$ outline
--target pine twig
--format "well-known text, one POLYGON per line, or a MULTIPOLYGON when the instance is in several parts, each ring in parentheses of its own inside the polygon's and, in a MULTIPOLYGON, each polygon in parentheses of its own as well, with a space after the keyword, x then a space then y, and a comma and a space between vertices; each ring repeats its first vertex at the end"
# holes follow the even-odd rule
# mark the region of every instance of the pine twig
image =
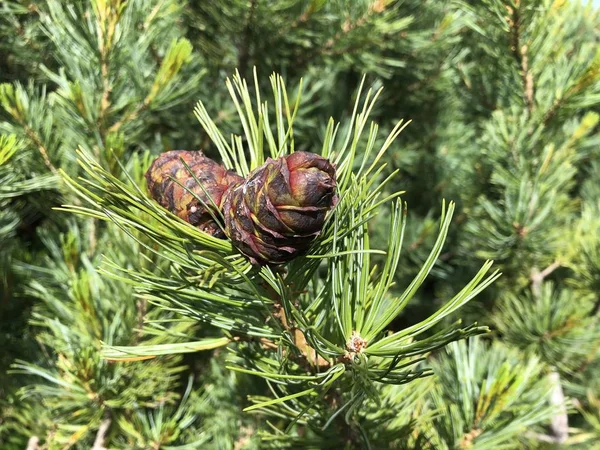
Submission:
POLYGON ((39 444, 39 438, 36 436, 31 436, 28 441, 27 445, 26 450, 38 450, 40 449, 39 444))
POLYGON ((551 274, 555 270, 561 266, 561 263, 557 260, 540 272, 537 268, 533 268, 530 275, 531 283, 531 288, 533 293, 535 297, 539 297, 541 294, 541 286, 545 278, 551 274))
POLYGON ((525 44, 521 45, 521 34, 520 36, 521 18, 519 12, 519 7, 508 8, 511 15, 508 19, 511 31, 511 50, 520 68, 521 77, 523 88, 523 94, 527 104, 528 111, 531 113, 534 108, 534 87, 533 76, 529 69, 528 50, 528 46, 525 44))
POLYGON ((548 376, 553 385, 550 397, 550 403, 557 408, 557 413, 551 418, 551 427, 556 443, 563 443, 567 440, 569 431, 568 430, 568 420, 567 409, 565 405, 566 401, 562 387, 559 373, 555 369, 548 376))
MULTIPOLYGON (((565 442, 568 437, 568 417, 566 405, 566 401, 562 387, 559 373, 555 369, 548 375, 552 388, 550 395, 550 404, 556 408, 556 412, 551 419, 551 425, 552 435, 547 435, 535 433, 529 434, 538 440, 543 442, 560 444, 565 442)), ((544 279, 561 266, 561 263, 557 260, 540 272, 537 268, 533 268, 530 276, 532 293, 537 299, 541 294, 541 287, 544 279)))
POLYGON ((542 120, 543 125, 547 125, 552 119, 554 117, 561 106, 563 101, 563 98, 556 98, 549 110, 547 111, 542 120))
POLYGON ((234 445, 233 450, 241 450, 246 448, 255 432, 254 428, 249 426, 242 426, 239 431, 238 437, 234 445))
POLYGON ((137 313, 137 326, 138 330, 133 341, 137 343, 142 338, 143 334, 144 321, 147 311, 147 299, 144 297, 137 301, 136 305, 137 313))
POLYGON ((95 252, 97 245, 97 238, 96 234, 97 228, 96 223, 96 219, 91 219, 89 224, 88 237, 89 251, 88 253, 92 258, 95 253, 95 252))
POLYGON ((28 138, 37 146, 40 153, 47 168, 50 169, 53 174, 58 176, 59 174, 57 169, 52 163, 49 158, 47 149, 39 136, 28 124, 18 118, 17 119, 18 123, 22 126, 28 138))
POLYGON ((121 1, 117 1, 113 11, 112 6, 107 5, 103 8, 99 10, 97 27, 98 33, 98 43, 100 55, 100 64, 102 84, 102 90, 99 115, 99 122, 100 130, 103 131, 106 112, 110 106, 110 96, 112 89, 109 76, 110 74, 110 55, 113 45, 113 41, 116 29, 120 16, 119 10, 121 1))
POLYGON ((521 73, 525 96, 527 103, 528 109, 531 114, 534 108, 534 90, 533 75, 529 69, 528 52, 527 54, 528 46, 524 44, 521 49, 521 73))
POLYGON ((542 442, 553 444, 557 443, 556 438, 553 436, 545 434, 533 432, 526 432, 526 437, 532 438, 542 442))
POLYGON ((93 446, 91 450, 108 450, 104 446, 104 441, 109 428, 111 424, 111 418, 105 418, 101 423, 97 432, 95 440, 93 446))
POLYGON ((274 316, 278 319, 283 329, 287 331, 292 337, 295 345, 302 355, 298 356, 290 355, 295 361, 303 366, 308 370, 314 370, 313 366, 317 366, 321 368, 329 367, 331 364, 321 356, 317 352, 307 341, 306 337, 302 331, 291 323, 289 321, 281 302, 281 297, 269 286, 265 284, 265 289, 270 292, 272 298, 276 300, 274 316))
POLYGON ((550 402, 552 406, 556 407, 557 413, 551 419, 550 427, 552 431, 552 435, 532 432, 528 432, 527 436, 537 439, 538 441, 553 444, 562 444, 567 441, 569 432, 568 419, 565 396, 561 385, 560 376, 555 369, 548 376, 552 385, 552 389, 550 395, 550 402))
POLYGON ((144 100, 141 105, 134 109, 125 116, 111 126, 107 131, 111 133, 116 132, 125 124, 137 118, 144 110, 148 108, 152 99, 149 94, 144 100))
POLYGON ((152 24, 152 23, 159 13, 163 7, 165 2, 164 0, 160 0, 155 6, 144 22, 143 27, 144 30, 149 30, 152 24))

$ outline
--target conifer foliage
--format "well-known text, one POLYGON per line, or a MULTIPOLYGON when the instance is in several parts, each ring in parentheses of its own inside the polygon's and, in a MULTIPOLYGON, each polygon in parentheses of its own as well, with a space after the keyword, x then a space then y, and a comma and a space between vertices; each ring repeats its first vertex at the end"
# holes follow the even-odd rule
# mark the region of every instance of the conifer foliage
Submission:
POLYGON ((598 106, 600 102, 599 10, 578 0, 498 0, 445 2, 408 0, 234 0, 226 2, 186 2, 178 0, 10 0, 0 4, 0 346, 0 447, 10 449, 221 449, 306 448, 439 449, 596 448, 600 439, 600 143, 598 106))

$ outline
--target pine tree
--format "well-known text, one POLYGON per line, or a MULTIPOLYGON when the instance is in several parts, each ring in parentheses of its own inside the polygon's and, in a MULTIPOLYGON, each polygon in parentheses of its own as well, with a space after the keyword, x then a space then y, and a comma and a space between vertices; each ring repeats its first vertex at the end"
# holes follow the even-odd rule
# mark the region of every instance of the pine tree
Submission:
MULTIPOLYGON (((0 298, 0 417, 1 448, 316 448, 490 449, 505 448, 595 448, 600 438, 599 325, 600 253, 598 133, 600 81, 597 34, 600 12, 577 0, 394 1, 234 0, 224 3, 138 0, 14 1, 0 4, 0 298), (322 155, 335 164, 338 200, 308 252, 283 265, 254 264, 238 241, 210 236, 158 204, 146 187, 145 173, 157 156, 174 149, 198 150, 243 177, 272 159, 300 151, 322 155)), ((196 192, 190 195, 211 213, 215 226, 232 226, 196 192)), ((189 166, 176 161, 188 181, 197 182, 189 166)))

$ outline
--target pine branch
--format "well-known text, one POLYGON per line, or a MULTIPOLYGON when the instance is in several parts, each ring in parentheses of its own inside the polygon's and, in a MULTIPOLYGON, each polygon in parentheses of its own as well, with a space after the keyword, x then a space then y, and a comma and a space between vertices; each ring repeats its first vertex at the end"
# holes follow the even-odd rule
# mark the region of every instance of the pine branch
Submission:
POLYGON ((152 23, 157 16, 163 7, 166 0, 159 0, 145 20, 143 26, 143 30, 148 30, 152 24, 152 23))
POLYGON ((255 428, 250 426, 243 426, 240 430, 239 435, 233 446, 233 450, 242 450, 246 449, 252 437, 256 432, 255 428))
POLYGON ((542 123, 545 125, 548 125, 554 117, 559 110, 565 100, 565 99, 564 95, 563 97, 556 98, 549 109, 544 115, 542 119, 542 123))
POLYGON ((568 415, 566 405, 566 401, 561 384, 560 376, 557 371, 553 370, 547 377, 552 387, 549 398, 550 403, 556 412, 551 418, 551 426, 552 435, 528 431, 526 435, 539 441, 552 444, 564 444, 568 439, 569 434, 568 415))
MULTIPOLYGON (((567 440, 569 433, 568 416, 565 398, 562 387, 559 373, 554 369, 548 376, 549 381, 552 387, 549 399, 551 404, 555 409, 555 413, 551 419, 551 428, 554 435, 551 436, 535 434, 537 439, 546 442, 561 444, 567 440)), ((544 279, 562 265, 559 261, 556 261, 540 272, 535 267, 531 273, 531 286, 532 292, 535 298, 539 299, 542 294, 541 290, 544 279)))
POLYGON ((88 254, 92 257, 95 253, 97 245, 97 219, 90 219, 89 223, 88 232, 88 254))
POLYGON ((533 76, 529 69, 528 46, 521 43, 521 31, 522 24, 519 10, 520 6, 520 2, 516 2, 515 7, 507 7, 510 15, 508 19, 510 29, 511 51, 519 66, 522 81, 523 95, 526 101, 527 106, 529 113, 533 112, 534 106, 534 87, 533 76))
POLYGON ((28 138, 34 143, 41 155, 46 166, 53 174, 58 176, 60 174, 56 168, 52 163, 48 155, 48 152, 46 147, 37 133, 23 120, 19 117, 14 117, 23 129, 28 138))
POLYGON ((104 445, 106 436, 107 433, 111 424, 111 419, 107 417, 101 422, 96 435, 93 446, 91 450, 107 450, 104 445))
POLYGON ((39 443, 39 439, 37 436, 33 436, 28 439, 26 450, 40 450, 39 443))
POLYGON ((152 99, 149 93, 140 104, 111 126, 108 131, 111 133, 115 133, 120 130, 122 126, 134 120, 143 112, 148 108, 152 99))
POLYGON ((431 399, 436 412, 431 429, 431 448, 486 448, 491 449, 515 446, 520 447, 517 440, 533 427, 544 423, 551 417, 553 410, 546 400, 549 390, 548 380, 542 376, 544 366, 534 357, 524 359, 521 354, 497 341, 490 343, 480 338, 473 338, 466 341, 453 342, 433 361, 439 381, 431 392, 431 399))
POLYGON ((531 271, 530 277, 532 292, 537 299, 541 294, 541 287, 543 282, 546 277, 550 275, 553 271, 561 267, 561 263, 557 260, 540 272, 535 266, 531 271))
POLYGON ((560 376, 558 372, 554 369, 548 376, 552 385, 552 389, 550 397, 550 403, 558 410, 551 420, 551 427, 556 443, 562 444, 567 440, 569 433, 568 417, 566 403, 566 399, 562 388, 560 376))
POLYGON ((521 48, 521 73, 523 86, 529 112, 533 112, 535 104, 534 103, 534 87, 533 74, 529 69, 528 46, 524 44, 521 48))
POLYGON ((138 331, 136 335, 135 343, 142 338, 143 334, 143 327, 145 318, 147 313, 148 303, 146 298, 144 297, 138 299, 136 303, 137 315, 137 325, 138 331))
MULTIPOLYGON (((592 87, 600 81, 600 50, 596 50, 595 54, 591 59, 587 59, 585 67, 579 75, 570 86, 565 86, 565 92, 556 98, 549 109, 542 118, 542 122, 545 126, 553 119, 563 105, 567 104, 587 89, 592 87)), ((593 95, 593 91, 589 94, 593 95)))
MULTIPOLYGON (((98 118, 100 131, 101 129, 102 131, 105 114, 110 104, 109 99, 111 91, 111 87, 109 77, 109 63, 110 61, 109 54, 112 42, 104 34, 105 23, 99 23, 98 26, 99 40, 100 62, 102 84, 103 88, 101 93, 100 110, 98 118)), ((101 21, 103 17, 98 17, 99 21, 101 21)), ((113 36, 111 32, 109 36, 113 36)))

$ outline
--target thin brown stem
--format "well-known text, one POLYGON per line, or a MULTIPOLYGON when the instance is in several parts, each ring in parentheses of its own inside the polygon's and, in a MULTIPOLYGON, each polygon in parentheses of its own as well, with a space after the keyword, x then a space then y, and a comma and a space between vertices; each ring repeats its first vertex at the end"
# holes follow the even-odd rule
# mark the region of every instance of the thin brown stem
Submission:
MULTIPOLYGON (((296 347, 300 353, 298 356, 290 355, 298 364, 300 364, 308 370, 314 370, 316 367, 321 368, 328 368, 331 364, 319 354, 308 342, 304 333, 300 328, 296 327, 292 321, 286 315, 285 310, 281 303, 281 297, 268 283, 263 283, 263 287, 269 294, 272 299, 275 300, 274 308, 275 310, 272 315, 280 324, 284 330, 290 334, 296 347)), ((260 341, 264 348, 278 349, 277 345, 271 341, 264 339, 260 341)))
POLYGON ((128 114, 110 127, 108 131, 111 132, 115 132, 119 130, 124 124, 134 119, 150 105, 151 99, 150 95, 148 95, 142 104, 133 110, 128 114))
POLYGON ((555 442, 560 444, 565 442, 567 440, 569 432, 568 418, 566 405, 566 401, 561 384, 560 376, 557 371, 552 371, 548 376, 552 384, 552 390, 550 396, 550 404, 556 408, 556 413, 551 420, 551 429, 555 438, 555 442))
POLYGON ((99 119, 99 124, 101 131, 103 128, 103 124, 106 113, 110 105, 109 97, 112 90, 110 85, 109 76, 109 65, 107 55, 103 52, 101 55, 101 73, 103 86, 103 90, 101 98, 100 106, 99 119))
POLYGON ((234 444, 233 450, 241 450, 247 447, 252 437, 256 431, 253 427, 249 426, 242 426, 240 429, 237 440, 234 444))
MULTIPOLYGON (((562 387, 559 373, 554 369, 548 376, 550 383, 552 387, 549 400, 551 405, 555 407, 555 413, 551 419, 551 425, 552 435, 532 434, 532 436, 540 441, 544 442, 561 444, 567 440, 569 431, 566 401, 562 387)), ((537 268, 533 268, 530 276, 532 293, 538 299, 541 295, 541 287, 544 279, 561 266, 561 262, 557 260, 540 272, 537 268)))
POLYGON ((529 69, 528 50, 528 45, 523 45, 521 49, 521 54, 522 58, 521 65, 522 68, 521 73, 525 96, 527 103, 528 109, 531 114, 534 108, 534 90, 533 75, 529 69))
POLYGON ((140 298, 137 302, 137 326, 138 330, 135 336, 135 344, 142 338, 144 321, 147 311, 147 302, 146 298, 140 298))
POLYGON ((39 444, 39 438, 36 436, 31 436, 28 441, 27 445, 26 450, 38 450, 40 449, 39 444))
POLYGON ((557 113, 561 106, 563 101, 563 98, 556 98, 549 110, 547 111, 542 120, 543 125, 547 125, 557 113))
POLYGON ((473 447, 473 442, 477 437, 481 435, 482 431, 481 429, 477 427, 473 427, 471 430, 463 435, 459 444, 459 449, 468 449, 472 447, 473 447))
POLYGON ((88 237, 89 253, 90 256, 93 256, 95 252, 97 244, 96 227, 96 219, 92 218, 89 223, 88 237))
POLYGON ((566 405, 566 401, 558 372, 552 371, 548 376, 552 387, 549 400, 550 404, 556 408, 556 413, 551 419, 550 428, 553 434, 545 434, 534 432, 527 432, 524 436, 543 442, 551 444, 562 444, 566 442, 569 434, 568 417, 566 405))
POLYGON ((97 25, 98 33, 98 44, 100 55, 100 68, 102 83, 102 91, 98 121, 99 129, 102 135, 105 136, 104 126, 106 115, 110 105, 110 95, 112 91, 112 86, 110 80, 110 60, 116 28, 121 16, 121 0, 117 0, 112 4, 107 4, 98 10, 98 21, 97 25))
POLYGON ((534 295, 537 299, 541 294, 541 286, 545 278, 547 277, 554 271, 561 266, 561 262, 557 260, 540 272, 537 268, 533 268, 530 275, 531 284, 531 288, 534 295))
POLYGON ((111 424, 111 419, 107 417, 100 424, 99 428, 97 432, 93 446, 91 450, 107 450, 104 444, 107 432, 111 424))
POLYGON ((106 24, 105 10, 100 10, 97 24, 98 36, 98 44, 100 56, 100 64, 103 89, 100 105, 99 118, 99 124, 101 130, 102 128, 102 124, 105 112, 108 107, 109 88, 108 77, 108 49, 109 45, 106 40, 105 28, 106 24))
POLYGON ((54 175, 59 175, 58 171, 52 163, 49 158, 47 148, 46 148, 38 134, 30 127, 26 123, 19 121, 25 132, 28 138, 37 146, 40 153, 47 168, 51 170, 54 175))
POLYGON ((510 16, 507 18, 510 26, 510 44, 513 55, 519 65, 523 90, 523 95, 527 105, 528 110, 531 114, 534 108, 534 85, 533 76, 529 68, 528 46, 521 43, 521 18, 518 5, 514 8, 509 8, 510 16))

